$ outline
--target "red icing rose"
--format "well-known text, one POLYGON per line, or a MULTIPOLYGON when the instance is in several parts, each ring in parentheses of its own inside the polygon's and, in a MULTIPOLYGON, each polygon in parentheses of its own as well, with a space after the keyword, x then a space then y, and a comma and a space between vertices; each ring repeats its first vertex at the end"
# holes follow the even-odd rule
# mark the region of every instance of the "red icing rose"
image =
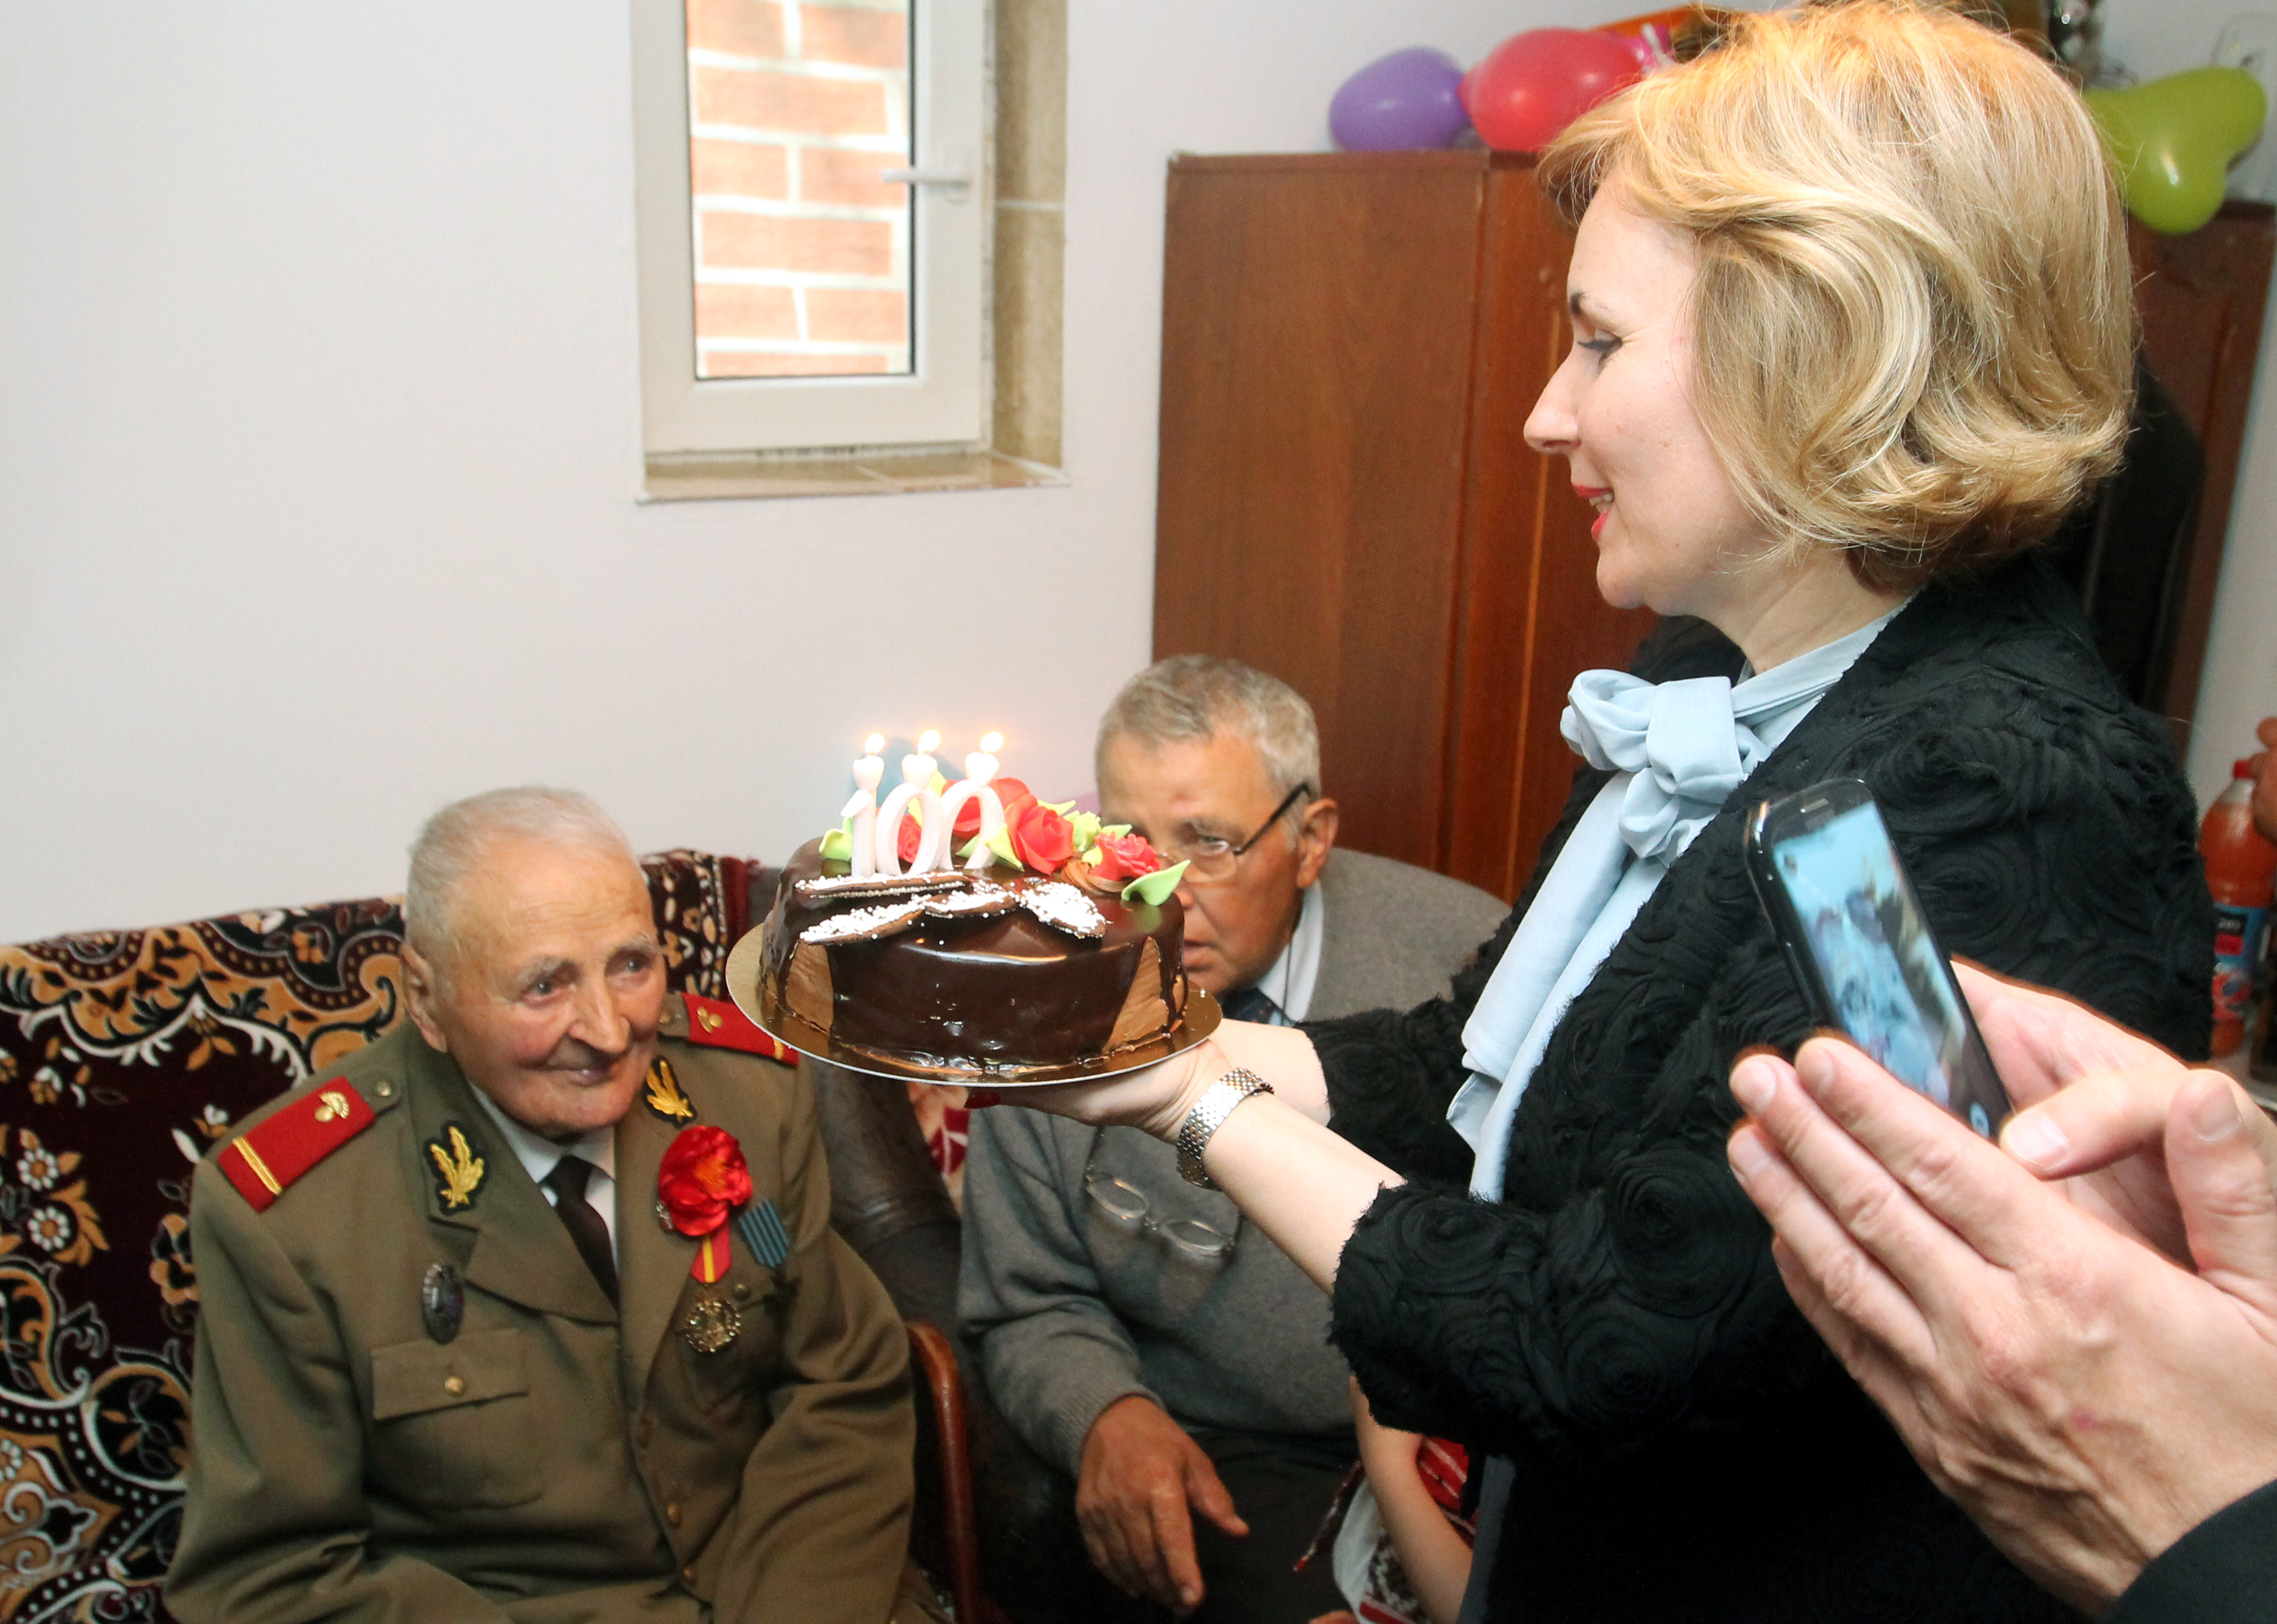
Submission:
POLYGON ((1161 869, 1162 859, 1144 837, 1134 833, 1117 836, 1101 834, 1096 842, 1101 858, 1094 867, 1100 880, 1121 884, 1161 869))
POLYGON ((1036 803, 1036 798, 1023 781, 1013 778, 998 778, 993 785, 998 792, 1005 820, 1008 826, 1022 809, 1036 803))
MULTIPOLYGON (((959 847, 979 834, 982 817, 980 797, 969 798, 961 807, 952 832, 959 847)), ((1024 805, 1035 799, 1023 782, 1015 778, 997 778, 991 784, 1009 817, 1017 797, 1024 805)))
POLYGON ((1074 854, 1073 830, 1066 818, 1050 808, 1030 800, 1015 816, 1008 815, 1009 836, 1013 851, 1029 868, 1042 874, 1053 874, 1074 854))
POLYGON ((727 1221, 730 1210, 750 1199, 753 1188, 746 1162, 735 1139, 720 1127, 697 1124, 681 1131, 663 1153, 658 1181, 659 1201, 674 1228, 685 1235, 701 1237, 719 1230, 727 1221))
POLYGON ((922 839, 921 824, 914 815, 905 815, 898 830, 897 849, 900 861, 905 866, 914 860, 922 839))

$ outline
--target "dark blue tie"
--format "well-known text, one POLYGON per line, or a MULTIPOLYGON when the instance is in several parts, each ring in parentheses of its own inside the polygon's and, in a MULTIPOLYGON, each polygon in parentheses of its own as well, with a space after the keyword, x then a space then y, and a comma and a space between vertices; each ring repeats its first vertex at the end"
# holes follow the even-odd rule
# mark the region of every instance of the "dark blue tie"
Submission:
POLYGON ((1272 1023, 1280 1012, 1277 1005, 1255 985, 1221 995, 1219 1001, 1227 1019, 1265 1023, 1272 1023))

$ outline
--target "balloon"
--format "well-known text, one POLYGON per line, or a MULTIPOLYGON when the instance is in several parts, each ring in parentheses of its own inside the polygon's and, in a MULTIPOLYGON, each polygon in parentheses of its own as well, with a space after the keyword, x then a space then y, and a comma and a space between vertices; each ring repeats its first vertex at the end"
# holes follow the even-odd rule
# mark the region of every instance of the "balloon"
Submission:
POLYGON ((2222 202, 2228 164, 2257 140, 2267 110, 2265 92, 2253 76, 2235 68, 2207 67, 2182 72, 2121 90, 2089 89, 2084 96, 2119 168, 2128 209, 2145 224, 2164 234, 2184 234, 2199 229, 2211 220, 2222 202))
POLYGON ((1641 76, 1642 68, 1629 42, 1608 33, 1560 28, 1525 31, 1501 42, 1463 80, 1463 99, 1472 122, 1490 147, 1504 150, 1538 151, 1576 118, 1641 76))
POLYGON ((1337 145, 1344 149, 1373 150, 1443 148, 1469 125, 1458 93, 1463 72, 1458 61, 1443 51, 1420 46, 1390 53, 1356 72, 1336 93, 1329 109, 1329 129, 1337 145))

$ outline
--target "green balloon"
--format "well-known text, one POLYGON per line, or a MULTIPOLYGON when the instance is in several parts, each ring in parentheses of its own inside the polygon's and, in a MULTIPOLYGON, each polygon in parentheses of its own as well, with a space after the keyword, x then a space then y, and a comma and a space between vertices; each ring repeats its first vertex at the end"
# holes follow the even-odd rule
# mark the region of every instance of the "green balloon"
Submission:
POLYGON ((2182 72, 2124 89, 2088 89, 2083 95, 2118 167, 2127 207, 2142 223, 2164 234, 2183 234, 2198 230, 2212 218, 2221 203, 2228 163, 2256 141, 2267 112, 2266 94, 2253 76, 2235 68, 2208 67, 2182 72))

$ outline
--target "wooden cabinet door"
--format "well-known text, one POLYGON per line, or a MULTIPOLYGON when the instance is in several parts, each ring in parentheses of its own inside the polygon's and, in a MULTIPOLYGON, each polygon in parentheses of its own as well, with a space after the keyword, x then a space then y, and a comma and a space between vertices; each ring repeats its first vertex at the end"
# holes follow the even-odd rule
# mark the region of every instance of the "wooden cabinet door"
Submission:
POLYGON ((1314 703, 1322 732, 1324 785, 1343 805, 1344 844, 1455 874, 1507 897, 1523 882, 1566 793, 1574 763, 1557 728, 1567 686, 1580 669, 1626 663, 1649 617, 1610 611, 1595 596, 1589 512, 1573 496, 1565 466, 1527 447, 1523 423, 1565 350, 1564 282, 1571 236, 1534 186, 1530 159, 1476 151, 1178 158, 1169 172, 1154 651, 1224 654, 1283 677, 1314 703))
POLYGON ((1490 173, 1481 276, 1481 337, 1474 388, 1458 603, 1455 714, 1443 870, 1512 900, 1525 884, 1567 797, 1577 761, 1558 726, 1573 676, 1595 666, 1625 667, 1654 618, 1649 611, 1613 610, 1597 595, 1592 512, 1573 493, 1566 461, 1536 453, 1524 441, 1525 421, 1571 342, 1565 305, 1571 232, 1534 185, 1530 161, 1499 158, 1490 173))
POLYGON ((2147 360, 2204 444, 2205 464, 2197 514, 2166 613, 2164 676, 2144 700, 2168 718, 2184 751, 2201 677, 2251 394, 2277 231, 2270 204, 2232 201, 2200 231, 2183 237, 2160 237, 2130 219, 2129 236, 2147 360))
POLYGON ((1346 844, 1429 867, 1442 865, 1454 621, 1487 159, 1477 152, 1178 158, 1169 177, 1154 634, 1156 657, 1189 651, 1230 656, 1283 679, 1312 702, 1321 724, 1326 788, 1341 801, 1346 844))

